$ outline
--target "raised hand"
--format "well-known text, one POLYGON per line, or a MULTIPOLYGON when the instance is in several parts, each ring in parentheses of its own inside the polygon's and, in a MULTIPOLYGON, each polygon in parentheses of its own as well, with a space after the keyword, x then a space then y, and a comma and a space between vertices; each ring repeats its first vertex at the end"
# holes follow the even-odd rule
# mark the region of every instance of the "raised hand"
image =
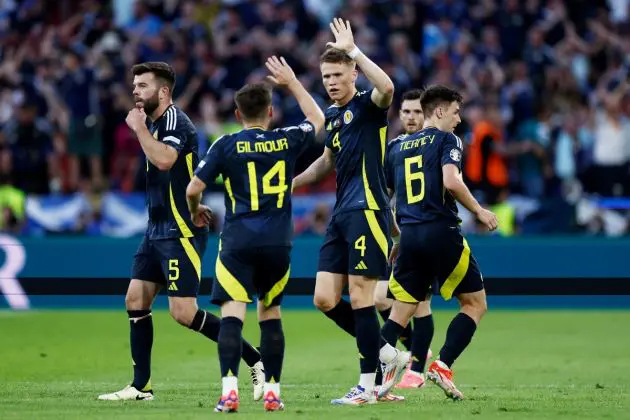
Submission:
POLYGON ((133 107, 129 112, 126 118, 126 122, 130 129, 136 132, 140 127, 145 126, 146 122, 146 117, 147 117, 143 108, 133 107))
POLYGON ((273 56, 268 58, 265 64, 271 74, 267 78, 275 84, 279 86, 287 87, 291 82, 297 81, 297 79, 294 72, 282 56, 279 60, 277 56, 273 56))
POLYGON ((327 47, 338 49, 346 52, 347 53, 351 52, 355 47, 355 43, 350 23, 347 19, 345 22, 339 18, 334 18, 333 21, 329 25, 333 34, 335 38, 335 42, 328 42, 327 47))

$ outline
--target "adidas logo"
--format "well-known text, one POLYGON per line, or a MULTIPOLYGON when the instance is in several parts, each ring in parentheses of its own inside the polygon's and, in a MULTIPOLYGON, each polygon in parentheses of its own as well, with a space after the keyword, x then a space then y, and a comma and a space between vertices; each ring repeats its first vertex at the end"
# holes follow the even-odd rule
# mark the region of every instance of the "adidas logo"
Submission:
POLYGON ((368 268, 366 264, 362 261, 361 261, 355 266, 355 270, 366 270, 368 268))
POLYGON ((178 291, 178 287, 177 287, 175 282, 171 282, 168 288, 169 291, 178 291))

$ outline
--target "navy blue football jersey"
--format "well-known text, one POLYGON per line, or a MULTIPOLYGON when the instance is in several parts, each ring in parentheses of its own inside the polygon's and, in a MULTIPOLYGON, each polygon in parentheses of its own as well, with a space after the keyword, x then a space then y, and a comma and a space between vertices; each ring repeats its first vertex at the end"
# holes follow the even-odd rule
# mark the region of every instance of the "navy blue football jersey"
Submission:
POLYGON ((388 188, 395 191, 396 203, 396 217, 398 224, 417 223, 423 223, 438 220, 448 220, 456 223, 460 222, 457 212, 457 208, 455 200, 445 188, 443 182, 442 167, 447 164, 455 164, 461 173, 462 149, 462 141, 452 133, 444 132, 432 127, 428 127, 413 134, 400 136, 389 143, 387 149, 386 163, 387 183, 388 188))
POLYGON ((221 237, 222 249, 239 249, 264 246, 290 246, 293 233, 291 206, 292 181, 297 158, 312 142, 315 138, 314 126, 306 120, 301 125, 268 131, 260 128, 246 129, 234 134, 223 136, 215 141, 194 173, 205 183, 210 185, 220 173, 224 178, 226 215, 221 237))
POLYGON ((192 178, 194 169, 199 163, 197 134, 194 125, 183 111, 172 104, 163 114, 152 123, 147 119, 148 127, 155 139, 172 147, 178 152, 177 160, 169 171, 161 171, 146 158, 146 178, 147 204, 149 216, 149 221, 146 234, 151 239, 156 239, 192 237, 197 234, 207 232, 207 228, 199 228, 192 223, 186 200, 186 188, 192 178))
POLYGON ((371 101, 371 91, 363 91, 356 94, 352 100, 343 106, 334 105, 328 108, 325 113, 325 125, 327 133, 326 146, 331 149, 335 157, 336 181, 337 186, 335 212, 364 209, 377 210, 383 210, 388 208, 389 202, 387 194, 384 170, 384 162, 387 133, 387 109, 380 108, 371 101))

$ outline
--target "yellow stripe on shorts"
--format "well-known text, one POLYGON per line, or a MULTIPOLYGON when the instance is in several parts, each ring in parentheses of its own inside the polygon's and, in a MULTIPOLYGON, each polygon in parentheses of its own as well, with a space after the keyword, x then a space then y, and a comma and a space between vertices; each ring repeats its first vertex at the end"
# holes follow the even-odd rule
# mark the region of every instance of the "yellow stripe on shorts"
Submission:
POLYGON ((440 289, 440 293, 445 300, 451 299, 454 291, 464 278, 469 268, 470 256, 470 249, 466 239, 463 239, 463 243, 464 247, 459 260, 457 264, 440 289))
POLYGON ((219 255, 217 258, 215 268, 215 273, 216 279, 233 301, 243 302, 249 303, 253 301, 249 297, 247 292, 240 282, 229 272, 222 262, 219 255))

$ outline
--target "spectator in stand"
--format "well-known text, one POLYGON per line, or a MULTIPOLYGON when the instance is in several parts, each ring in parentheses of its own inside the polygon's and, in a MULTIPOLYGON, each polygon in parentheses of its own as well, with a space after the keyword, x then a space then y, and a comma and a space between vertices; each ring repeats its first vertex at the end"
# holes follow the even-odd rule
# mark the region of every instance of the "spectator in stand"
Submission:
POLYGON ((2 174, 11 177, 17 188, 31 194, 46 194, 50 192, 59 190, 58 161, 53 149, 52 138, 52 130, 49 123, 44 119, 37 117, 37 105, 28 102, 21 105, 17 113, 17 118, 6 124, 1 134, 5 147, 2 162, 2 174))
POLYGON ((623 114, 622 99, 630 90, 630 83, 626 80, 622 80, 612 91, 608 91, 605 86, 600 86, 597 97, 599 101, 596 110, 594 132, 593 165, 591 172, 591 181, 587 188, 591 191, 605 196, 630 194, 628 187, 628 164, 630 156, 630 122, 627 116, 623 114))
POLYGON ((93 70, 84 64, 80 54, 69 49, 64 55, 63 62, 65 73, 59 83, 59 93, 63 98, 69 114, 68 129, 68 151, 70 155, 70 181, 73 188, 79 188, 80 172, 80 159, 86 156, 89 160, 93 189, 100 190, 104 187, 103 180, 102 162, 103 148, 101 133, 102 125, 97 93, 96 79, 93 70))
MULTIPOLYGON (((397 84, 397 91, 439 82, 465 90, 464 115, 480 115, 480 104, 488 108, 482 125, 477 117, 463 122, 456 133, 469 144, 465 170, 490 201, 504 197, 541 203, 555 178, 588 194, 630 195, 627 119, 630 115, 627 89, 614 90, 625 83, 630 69, 629 16, 626 2, 599 0, 408 0, 392 1, 342 0, 240 1, 190 0, 116 0, 109 2, 94 0, 0 2, 0 131, 0 173, 8 173, 23 146, 49 167, 37 177, 38 191, 70 192, 78 189, 136 191, 143 178, 142 155, 123 129, 121 112, 130 96, 128 68, 146 57, 168 61, 177 68, 176 104, 185 109, 197 126, 203 149, 234 126, 233 91, 247 80, 257 80, 265 75, 262 58, 272 54, 283 54, 323 109, 328 106, 321 82, 318 58, 331 37, 327 26, 332 16, 341 16, 353 22, 358 46, 376 59, 397 84), (45 143, 13 143, 22 103, 34 106, 36 126, 46 121, 45 143), (83 182, 80 160, 87 159, 90 182, 83 182), (546 105, 544 114, 537 113, 539 102, 546 105), (503 170, 498 171, 492 162, 502 162, 503 170)), ((274 96, 274 125, 288 125, 301 120, 294 101, 278 92, 274 96)), ((320 184, 297 190, 295 195, 334 191, 334 174, 320 184)), ((321 152, 322 144, 317 142, 303 156, 296 166, 304 167, 321 152)), ((400 131, 394 123, 388 132, 390 139, 400 131)), ((366 87, 364 75, 359 74, 358 87, 366 87)), ((219 183, 211 187, 217 191, 224 187, 219 183)))

